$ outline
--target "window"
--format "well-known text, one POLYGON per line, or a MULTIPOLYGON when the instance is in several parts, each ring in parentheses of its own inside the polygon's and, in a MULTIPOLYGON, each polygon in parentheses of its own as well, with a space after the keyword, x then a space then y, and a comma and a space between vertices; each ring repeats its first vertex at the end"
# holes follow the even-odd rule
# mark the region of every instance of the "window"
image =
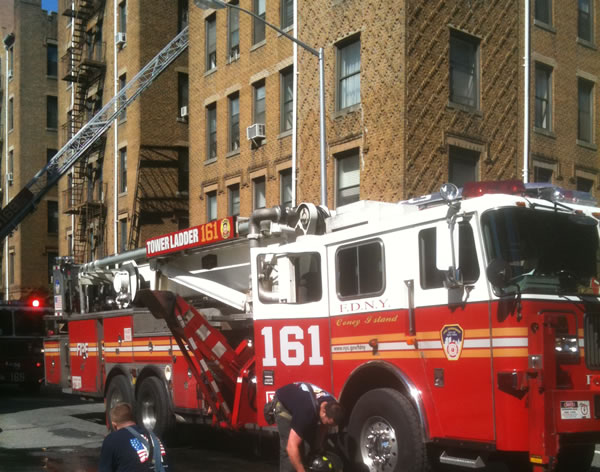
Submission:
POLYGON ((207 159, 215 159, 217 156, 217 115, 216 102, 207 107, 206 111, 207 129, 207 159))
POLYGON ((14 171, 14 150, 9 150, 8 157, 8 171, 9 173, 13 173, 14 171))
POLYGON ((239 184, 235 184, 228 187, 228 214, 231 216, 236 216, 240 214, 240 188, 239 184))
POLYGON ((8 78, 11 79, 14 75, 14 48, 10 47, 8 51, 8 78))
POLYGON ((579 176, 577 176, 576 179, 576 190, 585 192, 592 193, 594 181, 590 179, 579 176))
POLYGON ((58 205, 58 201, 53 201, 47 200, 47 232, 53 234, 57 234, 59 226, 58 205))
POLYGON ((188 26, 189 22, 189 6, 188 4, 189 0, 178 0, 178 32, 182 31, 186 27, 188 26))
POLYGON ((10 284, 14 284, 15 280, 15 254, 14 250, 13 250, 9 252, 9 282, 10 284))
MULTIPOLYGON (((47 155, 47 158, 46 163, 48 164, 57 152, 57 150, 48 148, 46 151, 47 155)), ((55 166, 55 167, 48 169, 48 178, 49 180, 53 178, 55 176, 59 166, 55 166)))
POLYGON ((360 37, 346 42, 338 46, 337 53, 338 62, 337 66, 338 70, 338 109, 341 110, 360 103, 360 37))
POLYGON ((292 169, 290 168, 280 171, 280 204, 286 207, 292 207, 292 169))
POLYGON ((471 36, 466 35, 456 31, 452 31, 450 37, 450 101, 454 103, 474 108, 479 108, 479 40, 471 36))
POLYGON ((179 148, 178 153, 178 193, 189 193, 189 148, 179 148))
POLYGON ((215 191, 207 192, 206 195, 206 207, 207 221, 212 221, 217 219, 217 194, 216 189, 215 191))
POLYGON ((213 69, 217 67, 216 44, 216 15, 212 14, 205 22, 206 34, 206 70, 208 71, 213 69))
POLYGON ((360 200, 360 181, 359 158, 358 150, 354 150, 349 153, 344 154, 340 156, 336 156, 336 206, 341 206, 360 200))
POLYGON ((583 40, 589 42, 593 42, 593 27, 592 4, 592 0, 578 0, 578 37, 583 40))
MULTIPOLYGON (((265 40, 265 23, 254 17, 253 22, 253 45, 265 40)), ((253 0, 253 12, 259 17, 263 20, 266 20, 266 0, 253 0)))
POLYGON ((266 90, 264 81, 259 83, 258 83, 253 86, 254 104, 254 123, 258 123, 265 124, 265 102, 266 90))
POLYGON ((254 210, 266 207, 266 186, 265 177, 263 176, 257 178, 253 180, 253 208, 254 210))
POLYGON ((14 99, 10 97, 8 105, 8 127, 9 131, 14 129, 14 99))
POLYGON ((293 123, 293 70, 290 68, 280 72, 281 88, 281 116, 280 131, 284 132, 292 129, 293 123))
MULTIPOLYGON (((124 75, 119 76, 119 91, 123 90, 125 87, 127 83, 126 74, 122 74, 124 75)), ((124 107, 121 112, 119 116, 119 121, 123 121, 126 119, 127 113, 127 109, 128 108, 124 107)), ((125 105, 124 104, 126 100, 126 93, 124 93, 120 99, 120 101, 119 106, 125 105)))
POLYGON ((285 29, 293 26, 294 19, 293 14, 293 0, 281 0, 281 29, 285 29))
POLYGON ((58 129, 58 111, 57 96, 47 96, 47 129, 58 129))
POLYGON ((578 81, 578 140, 592 144, 593 140, 593 83, 589 81, 579 78, 578 81))
POLYGON ((127 249, 127 218, 124 218, 119 220, 119 252, 125 252, 127 249))
MULTIPOLYGON (((234 8, 228 8, 228 44, 229 54, 230 60, 237 58, 239 55, 240 50, 239 47, 239 11, 234 8)), ((229 3, 233 5, 238 5, 238 0, 229 3)))
POLYGON ((551 131, 551 112, 552 108, 551 95, 551 85, 552 69, 546 66, 536 63, 535 68, 535 127, 541 129, 548 131, 551 131))
POLYGON ((546 167, 542 167, 538 165, 534 165, 533 180, 534 182, 545 183, 551 183, 552 181, 553 169, 546 167))
POLYGON ((187 73, 178 73, 178 106, 180 112, 182 107, 189 107, 189 77, 187 73))
POLYGON ((229 97, 229 141, 228 150, 233 151, 238 150, 240 146, 239 116, 239 96, 237 93, 229 97))
POLYGON ((470 182, 477 181, 478 170, 479 152, 458 147, 450 146, 449 153, 449 181, 459 187, 463 187, 466 182, 470 182))
POLYGON ((382 293, 385 287, 385 280, 383 244, 378 240, 363 243, 339 249, 336 254, 336 268, 337 290, 338 296, 342 299, 372 296, 382 293))
POLYGON ((119 176, 119 190, 121 194, 127 192, 127 148, 121 148, 119 151, 119 165, 120 169, 119 176))
POLYGON ((117 32, 126 33, 127 29, 127 5, 126 1, 122 1, 118 6, 118 17, 119 31, 117 32))
POLYGON ((67 252, 68 256, 72 256, 73 254, 73 235, 71 234, 67 234, 67 252))
POLYGON ((535 9, 534 16, 535 20, 544 23, 548 25, 552 25, 552 0, 535 0, 535 9))
POLYGON ((55 263, 56 258, 58 257, 58 253, 53 251, 47 251, 48 267, 48 284, 52 283, 53 273, 53 267, 55 263))
POLYGON ((58 73, 58 59, 57 44, 47 44, 47 75, 51 77, 56 77, 58 73))
MULTIPOLYGON (((419 250, 420 280, 421 288, 425 289, 440 288, 444 286, 444 271, 438 269, 436 263, 437 236, 435 227, 425 229, 419 232, 419 250)), ((464 222, 460 222, 458 226, 459 233, 458 262, 458 267, 463 277, 463 281, 468 284, 476 282, 480 274, 472 229, 468 223, 464 222)), ((441 237, 450 237, 450 232, 442 232, 441 237)))

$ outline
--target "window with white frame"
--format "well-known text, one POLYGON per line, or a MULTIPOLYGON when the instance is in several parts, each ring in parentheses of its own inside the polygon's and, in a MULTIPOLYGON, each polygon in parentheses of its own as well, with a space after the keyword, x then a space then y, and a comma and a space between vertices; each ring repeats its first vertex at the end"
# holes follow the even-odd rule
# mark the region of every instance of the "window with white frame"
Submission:
POLYGON ((594 138, 593 133, 593 90, 594 86, 593 82, 578 77, 578 140, 588 143, 592 143, 594 138))
POLYGON ((264 176, 253 179, 253 208, 254 210, 266 207, 266 181, 264 176))
POLYGON ((206 72, 216 68, 217 64, 216 41, 216 15, 214 14, 209 17, 205 20, 206 40, 206 72))
POLYGON ((359 154, 359 150, 355 149, 336 156, 336 201, 335 203, 337 207, 358 201, 360 198, 360 177, 359 154))
POLYGON ((207 135, 207 160, 214 159, 217 157, 217 113, 216 102, 207 106, 206 113, 207 127, 206 125, 207 135))
POLYGON ((450 102, 472 108, 479 108, 479 85, 480 81, 479 60, 479 39, 461 32, 452 30, 450 36, 450 102))
POLYGON ((265 40, 265 24, 264 20, 266 20, 266 0, 253 0, 253 13, 260 18, 253 18, 253 44, 259 43, 265 40))
POLYGON ((293 72, 292 68, 284 69, 280 74, 280 78, 281 88, 280 93, 281 101, 280 114, 281 118, 280 123, 280 131, 283 132, 291 130, 293 125, 293 72))
POLYGON ((240 111, 239 94, 237 93, 232 95, 228 97, 229 119, 229 124, 228 128, 229 132, 229 139, 228 148, 229 152, 238 150, 240 146, 239 115, 240 111))
POLYGON ((355 37, 340 43, 337 47, 337 74, 338 88, 337 107, 339 111, 360 103, 360 91, 361 43, 359 37, 355 37))
POLYGON ((578 0, 578 37, 583 40, 592 43, 593 41, 593 0, 578 0))
POLYGON ((231 216, 238 216, 240 213, 240 185, 237 183, 232 185, 228 186, 228 214, 231 216))
POLYGON ((534 122, 536 128, 548 131, 552 130, 552 72, 552 68, 540 63, 535 63, 535 113, 534 122))
POLYGON ((293 169, 289 168, 284 170, 280 171, 279 175, 280 179, 280 205, 287 207, 292 207, 292 170, 293 169))
POLYGON ((552 25, 552 0, 535 0, 535 6, 534 17, 536 21, 544 23, 548 25, 552 25))
MULTIPOLYGON (((239 45, 239 11, 235 8, 228 8, 228 44, 229 54, 230 60, 239 57, 240 50, 239 45)), ((238 1, 237 0, 229 2, 232 5, 238 5, 238 1)))
POLYGON ((206 193, 206 218, 207 222, 212 221, 217 219, 217 191, 215 190, 206 193))

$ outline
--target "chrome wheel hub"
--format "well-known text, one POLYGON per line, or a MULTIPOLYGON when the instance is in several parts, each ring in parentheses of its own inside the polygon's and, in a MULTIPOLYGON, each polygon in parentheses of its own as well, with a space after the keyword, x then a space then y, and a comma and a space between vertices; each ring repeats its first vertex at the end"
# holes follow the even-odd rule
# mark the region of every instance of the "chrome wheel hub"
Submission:
POLYGON ((141 414, 141 418, 144 426, 146 429, 153 430, 156 424, 156 414, 154 400, 150 398, 144 398, 139 406, 141 414))
POLYGON ((365 423, 361 431, 360 446, 363 461, 369 468, 370 472, 381 471, 394 471, 398 460, 398 447, 395 430, 383 417, 371 417, 365 423))

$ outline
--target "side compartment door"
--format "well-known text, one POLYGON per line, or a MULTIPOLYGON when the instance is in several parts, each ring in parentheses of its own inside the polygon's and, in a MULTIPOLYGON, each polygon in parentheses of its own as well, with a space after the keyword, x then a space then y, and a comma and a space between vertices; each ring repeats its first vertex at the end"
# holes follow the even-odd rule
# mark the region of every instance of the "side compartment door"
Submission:
POLYGON ((101 330, 101 324, 99 320, 94 319, 71 321, 69 328, 69 344, 71 371, 72 391, 77 391, 91 393, 96 393, 101 391, 101 383, 99 338, 101 330))
MULTIPOLYGON (((330 338, 324 249, 298 245, 292 252, 278 253, 268 248, 252 251, 252 269, 253 285, 256 289, 253 294, 255 347, 256 351, 257 405, 259 413, 278 388, 292 382, 303 381, 310 382, 326 390, 331 390, 332 384, 330 370, 330 338)), ((259 414, 259 423, 264 424, 263 414, 259 414)))
POLYGON ((495 440, 493 408, 493 384, 491 368, 490 317, 487 292, 481 254, 477 252, 474 235, 477 228, 473 222, 474 218, 459 218, 455 229, 458 233, 455 242, 455 258, 459 274, 463 281, 459 286, 451 286, 443 268, 449 259, 448 254, 439 254, 445 248, 449 248, 450 231, 445 220, 418 228, 413 234, 416 239, 414 247, 418 247, 418 271, 415 275, 414 286, 414 309, 417 322, 417 344, 423 358, 428 387, 443 436, 478 441, 491 441, 495 440))

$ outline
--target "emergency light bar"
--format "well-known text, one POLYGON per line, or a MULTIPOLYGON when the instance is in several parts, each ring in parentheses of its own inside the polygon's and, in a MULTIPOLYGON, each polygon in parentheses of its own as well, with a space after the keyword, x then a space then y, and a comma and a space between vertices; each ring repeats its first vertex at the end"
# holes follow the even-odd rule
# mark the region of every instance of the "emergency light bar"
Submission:
POLYGON ((520 180, 507 180, 505 181, 486 181, 468 182, 464 184, 462 195, 463 198, 469 198, 476 197, 488 194, 499 194, 520 195, 525 193, 525 186, 520 180))

